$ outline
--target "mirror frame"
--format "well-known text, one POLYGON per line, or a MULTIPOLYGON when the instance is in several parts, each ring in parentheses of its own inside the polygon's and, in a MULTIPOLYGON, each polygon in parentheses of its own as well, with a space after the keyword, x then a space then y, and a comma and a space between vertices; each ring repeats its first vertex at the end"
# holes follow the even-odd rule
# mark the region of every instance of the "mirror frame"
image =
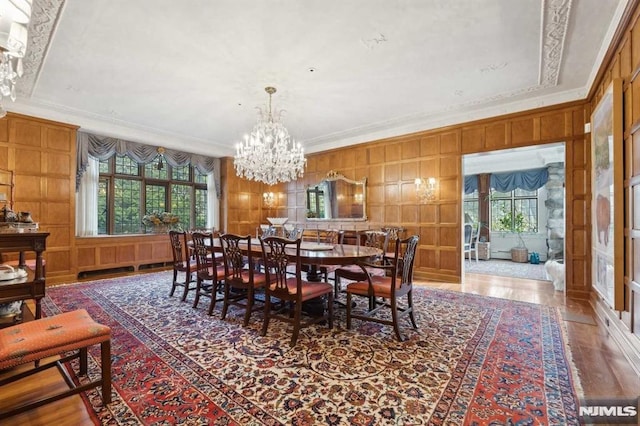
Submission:
MULTIPOLYGON (((362 190, 363 198, 362 202, 363 210, 362 217, 354 218, 321 218, 307 217, 306 221, 331 221, 335 222, 340 221, 367 221, 367 211, 366 207, 367 203, 367 178, 365 177, 360 180, 352 180, 333 170, 332 170, 327 173, 326 177, 314 185, 306 185, 305 192, 310 188, 321 184, 325 182, 339 181, 340 180, 353 185, 362 185, 363 191, 362 190)), ((305 201, 305 208, 307 206, 305 201)))

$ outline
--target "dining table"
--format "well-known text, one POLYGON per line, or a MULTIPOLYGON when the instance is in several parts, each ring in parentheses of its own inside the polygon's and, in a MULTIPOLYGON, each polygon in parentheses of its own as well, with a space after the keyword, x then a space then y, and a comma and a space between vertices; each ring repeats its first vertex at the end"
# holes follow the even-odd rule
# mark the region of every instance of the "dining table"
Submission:
MULTIPOLYGON (((366 261, 382 255, 382 249, 360 245, 318 243, 303 240, 301 243, 300 255, 299 256, 302 264, 309 265, 307 273, 307 280, 317 282, 322 280, 318 267, 328 265, 347 265, 354 264, 361 261, 366 261)), ((259 239, 251 239, 251 250, 253 255, 262 256, 262 250, 259 239)), ((213 238, 213 244, 212 251, 220 253, 222 249, 219 238, 213 238)), ((296 252, 294 247, 285 251, 295 260, 296 252)))

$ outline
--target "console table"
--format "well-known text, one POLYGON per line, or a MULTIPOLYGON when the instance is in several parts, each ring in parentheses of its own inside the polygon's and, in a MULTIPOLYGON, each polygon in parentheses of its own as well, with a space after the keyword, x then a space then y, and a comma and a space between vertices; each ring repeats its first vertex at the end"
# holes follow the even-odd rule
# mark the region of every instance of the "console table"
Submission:
POLYGON ((45 276, 42 255, 46 248, 46 239, 50 234, 47 232, 4 232, 0 234, 0 253, 9 252, 19 252, 19 268, 26 269, 25 262, 25 252, 35 252, 36 258, 36 266, 35 271, 29 271, 27 277, 12 280, 0 281, 0 303, 6 303, 28 299, 34 299, 36 304, 35 319, 41 318, 41 300, 45 295, 45 276))

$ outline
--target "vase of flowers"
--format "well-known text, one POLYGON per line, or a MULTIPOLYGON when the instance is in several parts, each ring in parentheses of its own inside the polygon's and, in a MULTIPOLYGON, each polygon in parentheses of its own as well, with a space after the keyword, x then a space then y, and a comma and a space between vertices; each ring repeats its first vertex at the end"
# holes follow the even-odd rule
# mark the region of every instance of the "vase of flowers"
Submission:
POLYGON ((181 230, 180 221, 179 217, 175 214, 168 212, 154 212, 147 214, 143 217, 142 222, 146 227, 150 227, 153 233, 166 233, 172 230, 181 230))

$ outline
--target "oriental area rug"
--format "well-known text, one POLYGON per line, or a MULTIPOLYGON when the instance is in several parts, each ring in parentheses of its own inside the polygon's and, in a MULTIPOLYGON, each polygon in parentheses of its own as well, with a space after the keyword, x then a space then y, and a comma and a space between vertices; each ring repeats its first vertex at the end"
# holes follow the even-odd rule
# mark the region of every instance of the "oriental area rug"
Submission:
MULTIPOLYGON (((262 312, 253 313, 249 327, 242 328, 242 310, 232 308, 225 321, 220 319, 221 302, 217 304, 213 316, 207 316, 208 298, 192 309, 193 294, 183 303, 177 295, 170 298, 171 272, 159 272, 48 288, 42 307, 46 316, 85 307, 95 320, 112 327, 112 356, 113 402, 103 408, 98 388, 87 392, 86 403, 95 416, 96 424, 123 425, 317 425, 506 425, 527 424, 565 425, 578 424, 579 383, 575 379, 560 314, 551 307, 421 287, 414 290, 419 330, 413 330, 408 322, 400 327, 407 341, 397 342, 390 326, 355 321, 353 330, 345 330, 345 309, 336 305, 333 331, 320 324, 302 330, 295 348, 289 346, 291 329, 274 319, 265 338, 260 336, 262 312)), ((90 377, 99 377, 99 346, 90 351, 90 377)))

